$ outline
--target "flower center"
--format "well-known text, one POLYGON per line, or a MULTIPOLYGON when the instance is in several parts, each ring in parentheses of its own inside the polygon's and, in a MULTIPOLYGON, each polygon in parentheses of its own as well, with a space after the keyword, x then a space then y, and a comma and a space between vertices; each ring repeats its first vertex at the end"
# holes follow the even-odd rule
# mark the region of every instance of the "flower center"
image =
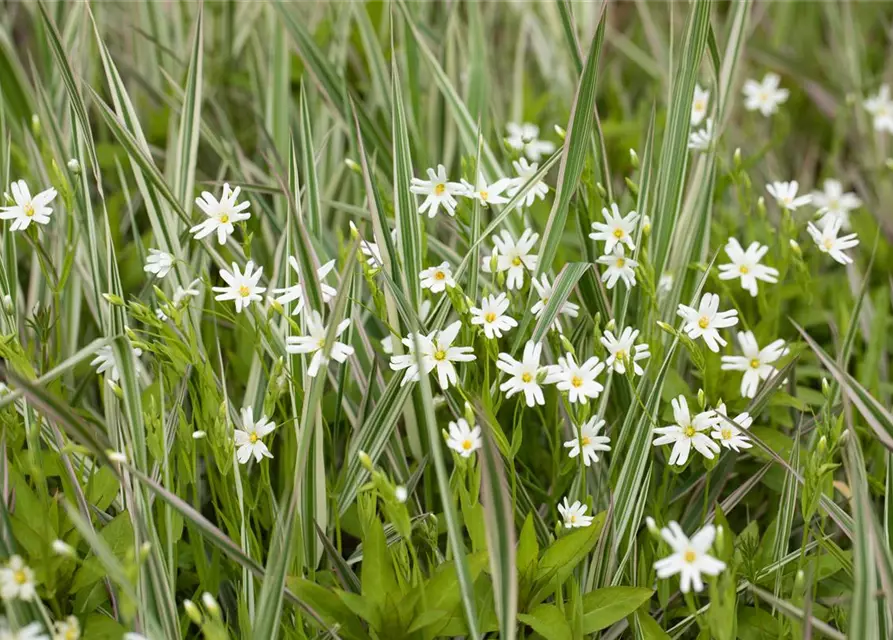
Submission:
POLYGON ((487 313, 485 317, 486 322, 491 323, 493 323, 496 319, 496 315, 495 313, 491 311, 491 312, 487 313))
POLYGON ((700 101, 696 101, 694 107, 697 112, 704 110, 705 107, 704 102, 699 100, 700 101))
POLYGON ((622 238, 624 235, 624 230, 621 228, 616 228, 613 233, 614 237, 618 239, 622 238))
POLYGON ((583 382, 583 381, 579 376, 575 375, 571 378, 571 383, 573 387, 578 388, 582 386, 583 382))
POLYGON ((572 523, 576 523, 577 517, 575 514, 571 514, 569 518, 569 522, 572 523))
POLYGON ((825 238, 823 242, 823 247, 824 245, 825 249, 829 251, 833 248, 834 244, 833 240, 829 238, 825 238))
POLYGON ((698 324, 698 326, 702 329, 706 329, 709 325, 710 324, 710 320, 707 316, 703 316, 699 319, 698 324))
POLYGON ((487 191, 481 191, 479 192, 481 199, 481 200, 486 201, 488 200, 489 195, 487 191))
POLYGON ((14 572, 14 579, 17 584, 22 585, 27 584, 27 576, 24 570, 19 570, 14 572))
POLYGON ((516 266, 521 266, 522 262, 521 258, 519 256, 515 256, 512 260, 512 265, 518 267, 516 266))
POLYGON ((225 224, 229 222, 229 215, 225 213, 221 215, 220 215, 219 219, 220 223, 225 224))
POLYGON ((758 369, 760 366, 760 360, 757 358, 753 358, 750 362, 750 366, 755 369, 758 369))
POLYGON ((251 433, 249 436, 249 440, 251 444, 255 444, 258 440, 258 437, 256 433, 251 433))
POLYGON ((239 287, 239 292, 240 296, 244 297, 248 297, 250 295, 251 291, 249 287, 245 285, 243 285, 239 287))
POLYGON ((434 354, 434 359, 438 361, 442 361, 446 359, 446 353, 445 351, 441 349, 442 350, 437 350, 434 354))
POLYGON ((581 440, 581 442, 583 446, 587 446, 589 445, 591 441, 589 437, 588 436, 584 436, 581 440))
POLYGON ((688 563, 692 563, 696 560, 697 556, 695 552, 691 550, 687 550, 683 555, 684 561, 688 563))
POLYGON ((693 426, 689 425, 683 429, 683 432, 686 437, 691 438, 696 434, 696 430, 693 426))
POLYGON ((444 280, 446 276, 444 272, 442 271, 436 271, 434 275, 434 279, 440 281, 444 280))
POLYGON ((435 195, 440 196, 445 192, 446 188, 445 184, 441 183, 440 183, 436 185, 435 184, 434 191, 435 195))
POLYGON ((721 431, 722 438, 726 440, 727 440, 731 439, 732 435, 731 429, 727 428, 723 428, 721 431))
POLYGON ((739 269, 740 273, 745 275, 749 273, 750 270, 749 267, 745 265, 741 265, 739 269))
POLYGON ((27 204, 23 206, 23 210, 26 216, 30 218, 34 216, 35 214, 35 210, 32 204, 30 203, 27 204))
POLYGON ((532 375, 528 372, 526 372, 522 374, 521 378, 524 383, 530 383, 532 379, 532 375))
POLYGON ((622 361, 625 361, 627 358, 627 354, 625 350, 621 349, 615 354, 615 359, 622 361))
POLYGON ((322 349, 325 345, 325 337, 321 338, 317 341, 318 347, 318 348, 322 349))
POLYGON ((625 259, 623 258, 618 258, 616 261, 616 267, 619 268, 623 268, 625 264, 625 259))
POLYGON ((471 449, 473 445, 470 439, 465 439, 462 443, 461 445, 463 449, 467 451, 471 449))

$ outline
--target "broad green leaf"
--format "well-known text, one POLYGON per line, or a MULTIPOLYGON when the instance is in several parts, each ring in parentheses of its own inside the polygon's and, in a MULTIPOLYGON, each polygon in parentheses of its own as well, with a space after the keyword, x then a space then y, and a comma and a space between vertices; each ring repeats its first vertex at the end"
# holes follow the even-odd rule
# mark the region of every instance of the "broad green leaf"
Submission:
POLYGON ((608 627, 631 614, 650 599, 654 591, 645 587, 617 586, 602 588, 586 594, 583 598, 583 632, 587 635, 608 627))

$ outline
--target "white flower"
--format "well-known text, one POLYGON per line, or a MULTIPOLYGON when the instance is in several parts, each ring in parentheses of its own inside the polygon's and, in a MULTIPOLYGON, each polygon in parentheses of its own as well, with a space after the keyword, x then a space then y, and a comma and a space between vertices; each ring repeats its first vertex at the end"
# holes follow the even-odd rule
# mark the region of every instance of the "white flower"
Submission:
POLYGON ((406 502, 408 498, 408 492, 406 487, 402 485, 397 485, 395 488, 395 498, 397 502, 402 504, 406 502))
POLYGON ((713 427, 721 420, 712 410, 699 413, 692 420, 685 397, 681 395, 677 398, 672 400, 673 411, 676 424, 655 428, 654 432, 660 435, 653 442, 654 446, 673 444, 668 464, 682 466, 687 462, 692 446, 708 459, 713 459, 715 453, 720 451, 720 447, 704 432, 713 427))
POLYGON ((57 196, 57 191, 52 187, 39 193, 32 198, 28 187, 24 180, 19 180, 11 183, 12 198, 15 204, 11 206, 0 207, 0 219, 13 221, 10 227, 10 231, 18 231, 27 229, 31 222, 43 225, 48 223, 53 210, 47 206, 57 196))
MULTIPOLYGON (((521 189, 525 183, 537 173, 538 169, 538 162, 529 163, 524 157, 516 161, 512 162, 518 176, 510 181, 507 193, 510 198, 515 196, 521 189)), ((544 199, 550 189, 544 181, 538 181, 532 185, 525 195, 523 199, 519 201, 516 208, 520 209, 524 206, 530 207, 534 203, 537 198, 544 199)))
POLYGON ((34 573, 19 555, 13 555, 6 566, 0 569, 0 597, 6 601, 18 599, 30 601, 36 598, 36 587, 34 573))
POLYGON ((763 116, 768 117, 778 111, 778 106, 786 101, 789 96, 788 89, 779 88, 780 78, 777 74, 771 72, 766 74, 761 82, 749 78, 742 87, 745 98, 745 108, 749 111, 759 110, 763 116))
POLYGON ((599 462, 597 451, 610 451, 610 437, 598 435, 605 422, 597 416, 593 416, 587 422, 580 426, 579 437, 565 442, 564 447, 570 449, 568 453, 570 458, 575 458, 582 452, 584 465, 589 467, 592 462, 599 462))
MULTIPOLYGON (((380 250, 377 244, 373 242, 369 242, 365 239, 361 239, 359 244, 361 252, 367 257, 366 264, 372 269, 380 269, 383 265, 383 261, 380 250)), ((358 229, 351 220, 349 224, 352 234, 359 234, 358 229)), ((391 231, 391 238, 392 242, 396 242, 397 233, 396 229, 391 231)))
POLYGON ((447 446, 458 453, 464 458, 470 457, 473 452, 482 447, 481 428, 478 426, 470 427, 467 421, 463 418, 459 418, 457 421, 449 423, 449 436, 447 439, 447 446))
POLYGON ((673 275, 670 273, 665 273, 661 275, 659 280, 657 290, 658 294, 665 294, 669 293, 672 289, 674 281, 673 275))
POLYGON ((812 203, 812 197, 809 193, 801 196, 797 196, 799 185, 798 181, 776 181, 766 186, 767 191, 776 201, 779 206, 786 210, 795 211, 798 207, 812 203))
POLYGON ((691 126, 697 126, 703 121, 707 114, 710 98, 710 91, 702 88, 696 84, 693 100, 691 114, 691 126))
POLYGON ((487 296, 482 299, 480 308, 474 307, 470 308, 471 324, 482 326, 485 335, 488 339, 501 338, 504 332, 518 326, 518 322, 507 314, 510 303, 505 293, 487 296))
MULTIPOLYGON (((432 304, 431 300, 426 299, 421 301, 419 313, 419 319, 424 323, 430 311, 432 304)), ((389 355, 393 354, 393 336, 389 334, 381 340, 382 349, 385 354, 389 355)))
MULTIPOLYGON (((0 640, 50 640, 49 636, 43 633, 43 628, 39 622, 32 622, 20 628, 16 631, 12 631, 4 618, 0 618, 0 640)), ((79 636, 72 636, 72 640, 78 640, 79 636)), ((57 640, 54 636, 53 640, 57 640)))
POLYGON ((716 409, 717 416, 721 416, 720 420, 715 426, 711 436, 720 443, 723 447, 739 452, 742 448, 746 449, 752 447, 750 440, 744 431, 750 428, 753 418, 746 412, 739 414, 730 422, 726 419, 727 415, 725 404, 721 402, 716 409))
POLYGON ((184 288, 183 286, 178 286, 172 298, 172 304, 178 308, 183 301, 191 297, 198 296, 200 292, 197 288, 200 283, 200 279, 195 279, 184 288))
MULTIPOLYGON (((290 256, 288 261, 296 275, 296 280, 292 286, 274 289, 272 293, 281 294, 274 300, 281 305, 285 305, 294 301, 295 303, 290 314, 299 315, 305 306, 304 292, 299 263, 295 257, 290 256)), ((325 304, 331 301, 337 294, 337 290, 322 281, 333 270, 336 261, 333 259, 318 268, 317 273, 322 299, 325 304)))
POLYGON ((844 193, 841 182, 833 179, 826 179, 823 184, 824 191, 816 190, 812 192, 812 204, 817 208, 820 215, 819 226, 823 228, 835 218, 840 218, 843 228, 847 230, 850 226, 850 213, 862 206, 862 201, 855 193, 851 192, 844 193))
POLYGON ((600 340, 610 354, 606 361, 606 365, 613 368, 618 374, 626 374, 627 366, 632 365, 634 374, 641 376, 645 372, 637 362, 651 357, 648 344, 633 345, 639 334, 639 330, 626 327, 617 338, 611 330, 605 330, 600 340))
POLYGON ((58 555, 74 557, 75 551, 73 547, 60 539, 57 539, 53 541, 51 546, 54 553, 58 555))
POLYGON ((737 310, 719 311, 719 295, 706 292, 702 297, 697 310, 686 305, 679 304, 677 314, 684 319, 686 323, 683 328, 686 334, 693 340, 702 337, 710 350, 718 353, 720 345, 725 346, 728 342, 720 336, 719 329, 733 326, 738 323, 737 310))
POLYGON ((525 346, 520 362, 507 353, 500 353, 496 366, 510 377, 500 385, 500 390, 506 392, 507 399, 520 392, 524 393, 527 406, 544 405, 545 399, 539 381, 540 372, 544 369, 540 367, 540 360, 542 352, 542 344, 528 341, 525 346))
POLYGON ((451 216, 455 216, 455 209, 458 203, 454 196, 461 194, 463 190, 463 184, 448 181, 445 167, 439 163, 436 174, 432 168, 427 169, 428 181, 412 177, 410 189, 412 193, 426 196, 425 200, 418 210, 421 215, 427 211, 429 218, 434 218, 441 206, 451 216))
MULTIPOLYGON (((321 367, 325 366, 330 358, 342 364, 354 351, 353 347, 335 340, 332 345, 329 354, 324 353, 328 328, 324 325, 319 311, 313 309, 306 318, 307 334, 300 336, 290 336, 286 338, 286 351, 293 354, 313 354, 307 372, 308 376, 315 377, 321 367)), ((335 338, 339 337, 346 330, 350 323, 350 319, 346 318, 337 325, 335 332, 335 338)))
POLYGON ((143 270, 148 273, 152 273, 159 278, 164 278, 172 268, 174 260, 173 255, 153 248, 149 250, 149 255, 143 270))
POLYGON ((52 640, 78 640, 81 636, 81 631, 80 624, 76 616, 70 615, 65 620, 55 621, 53 627, 53 633, 52 640))
POLYGON ((561 503, 558 504, 558 510, 562 518, 563 522, 565 528, 581 528, 590 526, 594 517, 585 515, 588 507, 579 501, 575 501, 573 504, 569 504, 566 496, 561 503))
POLYGON ((512 179, 501 179, 491 184, 486 181, 482 173, 479 172, 475 186, 463 179, 462 184, 463 188, 460 195, 477 200, 485 207, 491 204, 504 204, 510 199, 502 194, 512 183, 512 179))
POLYGON ((877 94, 865 100, 864 107, 873 117, 873 125, 875 130, 879 132, 893 133, 893 102, 890 97, 890 90, 889 85, 881 85, 877 94))
MULTIPOLYGON (((405 370, 406 372, 402 381, 401 387, 409 382, 414 382, 419 380, 419 366, 415 353, 415 338, 417 337, 419 343, 422 347, 420 351, 422 368, 427 376, 433 367, 430 356, 424 354, 430 354, 432 347, 430 339, 422 334, 410 334, 401 341, 407 348, 407 354, 391 355, 390 362, 390 368, 395 371, 405 370)), ((388 353, 392 354, 394 349, 389 349, 388 353)))
POLYGON ((755 397, 761 380, 766 380, 778 371, 772 364, 788 353, 784 340, 779 339, 760 349, 752 332, 748 331, 736 334, 743 356, 722 356, 722 370, 743 371, 744 373, 741 384, 741 395, 750 399, 755 397))
MULTIPOLYGON (((96 371, 97 375, 102 375, 108 373, 107 377, 113 382, 117 382, 120 378, 120 369, 111 345, 104 345, 95 352, 95 357, 90 364, 96 367, 96 371)), ((141 356, 143 352, 140 348, 131 346, 131 350, 137 367, 138 367, 138 360, 141 356)))
MULTIPOLYGON (((436 370, 440 386, 445 390, 457 382, 458 377, 454 362, 468 362, 476 359, 472 347, 457 347, 451 346, 463 324, 457 321, 440 331, 435 331, 427 336, 417 335, 421 349, 418 355, 421 362, 421 371, 426 375, 436 370)), ((403 344, 407 346, 409 353, 405 355, 392 356, 390 365, 393 370, 407 370, 402 384, 419 379, 419 365, 415 352, 415 342, 412 335, 403 339, 403 344)))
POLYGON ((568 353, 563 357, 558 357, 558 364, 550 366, 548 375, 545 383, 554 383, 559 391, 568 391, 568 400, 572 403, 580 402, 585 403, 591 398, 597 398, 604 388, 595 378, 604 370, 605 364, 596 357, 592 357, 580 364, 576 362, 573 354, 568 353))
POLYGON ((689 136, 688 147, 690 150, 701 151, 706 151, 710 149, 714 142, 715 137, 714 124, 713 119, 709 118, 705 121, 705 126, 701 129, 691 132, 689 136))
POLYGON ((506 125, 508 136, 504 141, 512 148, 519 151, 532 161, 539 162, 543 154, 550 154, 554 151, 555 146, 551 141, 539 140, 539 130, 538 126, 528 123, 519 124, 511 122, 506 125))
POLYGON ((683 593, 688 593, 693 586, 696 593, 703 590, 702 574, 714 577, 725 569, 726 564, 706 553, 712 546, 716 531, 712 524, 704 527, 689 540, 676 522, 669 522, 669 528, 661 529, 661 535, 673 551, 672 555, 655 562, 654 567, 659 578, 664 579, 680 573, 680 588, 683 593))
MULTIPOLYGON (((539 317, 548 303, 553 293, 553 284, 549 282, 547 274, 542 274, 539 279, 532 277, 532 283, 540 299, 534 305, 531 310, 535 317, 539 317)), ((563 331, 559 318, 561 314, 574 318, 578 317, 580 306, 566 300, 561 307, 558 314, 552 324, 552 327, 560 333, 563 331)))
POLYGON ((758 292, 758 280, 770 283, 777 283, 779 272, 774 268, 762 265, 760 261, 768 251, 768 247, 757 242, 751 243, 745 251, 735 237, 729 239, 725 247, 725 252, 732 263, 719 265, 719 279, 726 280, 740 278, 742 287, 755 297, 758 292))
POLYGON ((588 234, 592 240, 605 242, 604 254, 611 254, 617 244, 624 244, 631 251, 635 249, 635 245, 632 236, 638 216, 635 211, 631 211, 624 217, 620 215, 620 210, 616 203, 612 203, 610 212, 606 207, 601 210, 606 223, 592 222, 593 233, 588 234))
POLYGON ((212 287, 212 290, 219 293, 214 299, 218 301, 234 301, 237 313, 250 306, 253 302, 262 300, 261 293, 266 291, 266 287, 259 287, 258 283, 263 273, 263 267, 255 268, 254 262, 250 260, 246 263, 244 272, 240 271, 237 263, 233 262, 231 272, 220 268, 220 277, 229 285, 224 287, 212 287))
POLYGON ((808 223, 807 230, 821 252, 827 253, 837 262, 843 264, 850 264, 854 260, 843 251, 859 244, 857 234, 853 233, 839 237, 838 236, 841 226, 841 219, 835 219, 831 221, 822 229, 817 228, 812 222, 808 223))
POLYGON ((451 273, 451 268, 448 262, 444 261, 440 265, 422 270, 419 274, 421 289, 428 289, 433 293, 442 293, 447 287, 452 288, 457 285, 451 273))
MULTIPOLYGON (((537 242, 539 235, 526 228, 517 242, 507 230, 502 230, 501 235, 493 235, 494 252, 497 256, 497 272, 507 272, 506 285, 508 289, 519 289, 523 286, 525 270, 536 271, 538 256, 532 253, 533 245, 537 242)), ((490 264, 492 256, 484 257, 482 268, 484 272, 491 272, 490 264)))
POLYGON ((608 267, 602 273, 601 280, 606 283, 606 287, 610 290, 615 286, 618 280, 622 280, 626 286, 630 288, 636 286, 636 281, 635 270, 638 266, 638 262, 632 258, 624 256, 623 245, 616 245, 612 254, 606 254, 598 258, 597 262, 608 267))
POLYGON ((241 188, 231 189, 227 182, 223 187, 223 193, 219 201, 210 193, 206 191, 195 201, 197 206, 205 213, 206 219, 189 229, 197 240, 202 239, 216 232, 219 245, 225 244, 229 235, 235 231, 234 223, 246 220, 252 217, 246 211, 251 204, 247 201, 236 204, 241 188))
POLYGON ((237 458, 240 464, 246 464, 253 456, 258 463, 265 457, 272 458, 273 456, 261 439, 274 431, 276 425, 264 415, 255 422, 253 416, 253 408, 249 406, 241 410, 242 430, 234 430, 234 441, 237 448, 237 458))

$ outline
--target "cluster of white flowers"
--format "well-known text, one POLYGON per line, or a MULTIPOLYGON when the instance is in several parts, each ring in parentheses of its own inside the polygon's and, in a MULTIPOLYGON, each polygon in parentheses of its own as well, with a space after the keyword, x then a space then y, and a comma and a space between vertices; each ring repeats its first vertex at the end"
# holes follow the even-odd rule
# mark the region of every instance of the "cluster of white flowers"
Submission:
POLYGON ((692 447, 708 459, 713 459, 722 446, 737 451, 741 448, 749 448, 751 444, 744 431, 752 425, 752 418, 746 413, 742 413, 731 419, 726 416, 724 403, 714 409, 702 411, 692 417, 685 397, 681 395, 671 401, 675 423, 664 427, 655 428, 654 432, 659 435, 653 442, 653 446, 674 445, 667 464, 682 466, 688 461, 692 447))
POLYGON ((611 209, 603 208, 602 212, 605 222, 592 222, 593 233, 588 234, 590 238, 596 241, 604 242, 604 251, 602 256, 597 259, 598 263, 607 267, 602 274, 601 279, 605 282, 608 289, 612 289, 616 284, 618 280, 622 280, 628 288, 636 285, 635 269, 639 266, 637 261, 625 255, 626 250, 632 252, 636 247, 633 237, 639 217, 637 211, 630 211, 623 217, 616 203, 611 203, 611 209))

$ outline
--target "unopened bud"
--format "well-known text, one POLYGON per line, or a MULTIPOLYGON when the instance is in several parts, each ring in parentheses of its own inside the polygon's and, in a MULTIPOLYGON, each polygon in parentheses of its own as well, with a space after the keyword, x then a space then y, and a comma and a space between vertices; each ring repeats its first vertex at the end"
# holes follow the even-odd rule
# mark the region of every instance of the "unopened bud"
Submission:
POLYGON ((651 218, 647 214, 643 216, 643 224, 642 231, 644 236, 647 237, 650 235, 651 229, 651 218))
POLYGON ((555 124, 553 128, 557 136, 563 140, 564 140, 566 136, 566 130, 561 127, 555 124))
POLYGON ((67 167, 70 172, 75 175, 79 175, 81 171, 81 167, 79 161, 73 158, 67 162, 67 167))
POLYGON ((638 184, 633 181, 629 178, 625 176, 624 180, 627 187, 633 197, 637 197, 639 193, 639 189, 638 184))
POLYGON ((198 431, 194 431, 192 435, 193 439, 197 440, 204 439, 207 435, 206 431, 202 430, 196 430, 198 431))
POLYGON ((667 333, 673 336, 677 336, 676 331, 671 325, 661 321, 656 321, 657 326, 662 330, 667 333))
POLYGON ((795 575, 795 579, 793 589, 795 594, 802 592, 805 581, 805 575, 802 569, 797 571, 795 575))
POLYGON ((494 247, 493 251, 490 257, 489 264, 489 268, 491 273, 497 273, 498 269, 498 250, 494 247))
POLYGON ((206 591, 202 595, 202 602, 209 614, 216 618, 220 616, 220 608, 216 600, 212 594, 206 591))
POLYGON ((893 158, 888 158, 885 162, 885 167, 891 170, 893 170, 893 158))
POLYGON ((661 538, 660 531, 655 521, 652 517, 648 516, 645 520, 648 531, 654 536, 659 539, 661 538))
POLYGON ((108 386, 114 394, 120 400, 124 400, 124 396, 123 392, 121 388, 117 383, 110 379, 107 379, 106 382, 108 386))
POLYGON ((359 237, 359 232, 356 226, 353 221, 350 221, 349 224, 350 233, 352 238, 354 239, 358 239, 359 237))
POLYGON ((138 337, 133 330, 129 327, 125 326, 124 329, 125 334, 132 342, 137 341, 138 341, 138 337))
POLYGON ((799 245, 796 240, 790 238, 789 244, 794 254, 798 257, 802 257, 802 251, 799 245))
POLYGON ((765 200, 762 196, 757 199, 757 211, 760 216, 765 216, 767 211, 766 208, 765 200))
POLYGON ((197 606, 189 599, 185 599, 183 602, 183 607, 187 615, 195 624, 200 625, 202 624, 202 615, 197 606))
POLYGON ((395 496, 396 500, 400 503, 405 503, 408 498, 408 492, 405 486, 399 485, 395 487, 395 496))
POLYGON ((273 298, 270 298, 270 307, 273 311, 277 313, 282 314, 284 310, 283 305, 277 300, 273 298))
POLYGON ((121 297, 115 294, 108 293, 104 293, 103 298, 108 302, 116 306, 125 306, 125 301, 121 297))
POLYGON ((821 386, 822 394, 827 398, 829 398, 831 394, 831 389, 827 379, 823 377, 822 379, 821 386))
POLYGON ((57 539, 52 542, 52 548, 54 552, 59 555, 65 556, 74 557, 75 553, 74 548, 60 539, 57 539))
POLYGON ((742 167, 742 155, 740 147, 735 149, 733 156, 733 163, 736 171, 740 171, 742 167))
POLYGON ((575 350, 572 343, 570 341, 564 334, 559 334, 559 340, 561 344, 565 351, 575 356, 575 350))
POLYGON ((605 330, 608 331, 614 331, 616 327, 616 324, 615 319, 611 318, 605 326, 605 330))
POLYGON ((31 119, 31 128, 32 132, 35 137, 40 137, 41 133, 41 122, 39 116, 36 114, 32 114, 31 119))
POLYGON ((475 423, 475 416, 472 405, 467 400, 464 404, 464 417, 470 426, 473 426, 475 423))
POLYGON ((4 312, 9 315, 13 315, 15 308, 11 295, 5 294, 2 298, 2 303, 4 312))
POLYGON ((629 152, 630 163, 634 169, 638 169, 639 165, 639 159, 637 154, 634 149, 630 149, 629 152))
POLYGON ((703 411, 706 406, 706 395, 703 389, 699 389, 697 395, 699 406, 703 411))
POLYGON ((368 454, 363 451, 359 451, 357 455, 361 464, 370 472, 374 470, 372 461, 368 454))
POLYGON ((344 162, 347 167, 358 174, 362 174, 362 170, 359 164, 349 158, 345 158, 344 162))
POLYGON ((817 455, 820 457, 824 457, 825 453, 827 450, 827 440, 825 436, 822 436, 819 441, 817 448, 817 455))
POLYGON ((601 198, 606 199, 607 197, 607 192, 605 188, 602 184, 597 182, 595 186, 597 191, 601 197, 601 198))

